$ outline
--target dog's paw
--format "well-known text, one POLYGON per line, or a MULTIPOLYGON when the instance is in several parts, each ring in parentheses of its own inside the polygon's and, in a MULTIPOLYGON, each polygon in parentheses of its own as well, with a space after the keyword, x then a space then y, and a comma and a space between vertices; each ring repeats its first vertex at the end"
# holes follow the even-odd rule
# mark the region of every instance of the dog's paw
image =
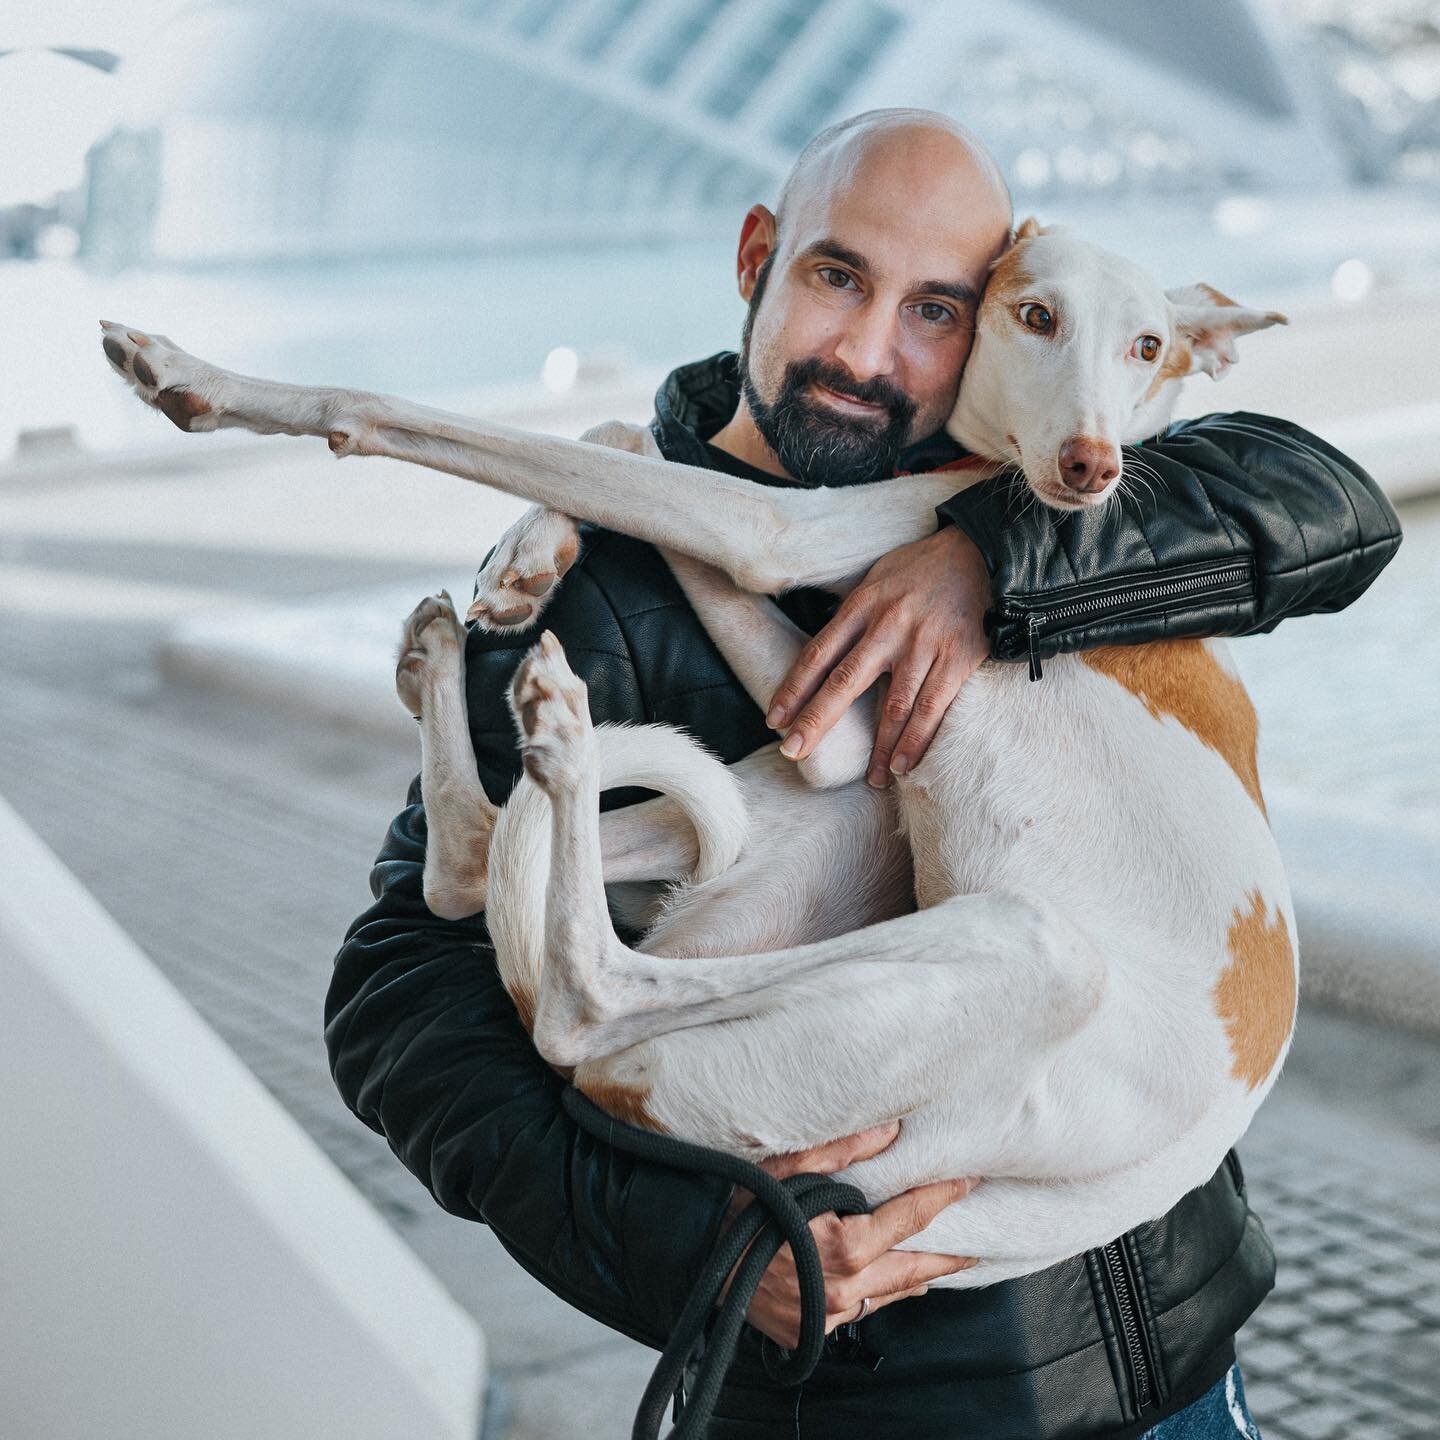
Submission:
POLYGON ((476 596, 466 616, 486 631, 509 633, 533 627, 579 553, 579 533, 576 521, 565 515, 536 506, 507 531, 478 575, 476 596))
POLYGON ((402 704, 418 721, 422 713, 422 696, 427 685, 447 676, 461 677, 465 632, 458 619, 448 592, 442 590, 439 594, 422 598, 405 621, 395 675, 397 692, 402 704))
POLYGON ((527 775, 548 792, 559 786, 578 783, 589 760, 589 742, 592 736, 586 685, 571 671, 559 640, 547 630, 517 668, 511 687, 511 708, 521 732, 522 761, 527 775))
POLYGON ((215 430, 221 422, 222 410, 219 399, 226 373, 182 351, 168 338, 101 319, 102 348, 110 366, 128 382, 143 402, 164 414, 181 430, 192 433, 215 430))

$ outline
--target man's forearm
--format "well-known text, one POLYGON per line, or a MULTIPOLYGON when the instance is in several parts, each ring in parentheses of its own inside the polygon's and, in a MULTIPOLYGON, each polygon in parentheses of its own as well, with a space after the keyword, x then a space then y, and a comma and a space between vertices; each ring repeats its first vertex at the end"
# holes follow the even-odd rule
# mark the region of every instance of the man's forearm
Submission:
POLYGON ((1030 661, 1035 674, 1042 659, 1060 652, 1181 635, 1238 635, 1270 630, 1288 616, 1341 609, 1364 592, 1400 545, 1399 519, 1377 484, 1357 465, 1316 436, 1283 420, 1240 412, 1178 423, 1126 457, 1131 477, 1109 507, 1062 516, 1036 510, 1008 475, 980 483, 938 507, 942 519, 956 523, 975 541, 993 577, 993 601, 985 621, 995 659, 1030 661))

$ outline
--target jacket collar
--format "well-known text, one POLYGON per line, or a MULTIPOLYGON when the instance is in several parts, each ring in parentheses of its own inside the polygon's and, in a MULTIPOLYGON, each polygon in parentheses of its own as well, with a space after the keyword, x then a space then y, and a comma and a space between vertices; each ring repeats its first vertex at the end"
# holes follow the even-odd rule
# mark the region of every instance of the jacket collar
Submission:
MULTIPOLYGON (((706 443, 733 415, 739 400, 738 353, 723 350, 707 358, 677 367, 657 390, 651 430, 663 455, 672 461, 731 473, 772 485, 804 488, 801 482, 760 471, 706 443)), ((901 475, 941 469, 966 469, 975 459, 942 430, 902 451, 894 474, 901 475)))

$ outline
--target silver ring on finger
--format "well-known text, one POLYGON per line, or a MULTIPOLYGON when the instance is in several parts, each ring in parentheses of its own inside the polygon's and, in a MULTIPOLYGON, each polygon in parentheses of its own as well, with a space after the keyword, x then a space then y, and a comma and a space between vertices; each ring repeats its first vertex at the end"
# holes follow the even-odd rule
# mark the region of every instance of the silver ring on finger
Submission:
POLYGON ((859 1314, 852 1323, 858 1323, 864 1319, 870 1310, 872 1301, 870 1297, 862 1298, 859 1314))

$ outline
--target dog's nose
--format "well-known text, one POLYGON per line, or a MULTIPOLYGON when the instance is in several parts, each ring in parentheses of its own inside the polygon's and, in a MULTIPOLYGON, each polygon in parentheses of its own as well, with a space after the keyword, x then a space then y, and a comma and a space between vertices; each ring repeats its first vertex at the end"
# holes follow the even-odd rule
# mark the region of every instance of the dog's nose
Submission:
POLYGON ((1067 440, 1060 448, 1058 459, 1061 480, 1070 489, 1084 493, 1093 493, 1102 489, 1120 474, 1120 460, 1115 445, 1087 436, 1079 436, 1067 440))

